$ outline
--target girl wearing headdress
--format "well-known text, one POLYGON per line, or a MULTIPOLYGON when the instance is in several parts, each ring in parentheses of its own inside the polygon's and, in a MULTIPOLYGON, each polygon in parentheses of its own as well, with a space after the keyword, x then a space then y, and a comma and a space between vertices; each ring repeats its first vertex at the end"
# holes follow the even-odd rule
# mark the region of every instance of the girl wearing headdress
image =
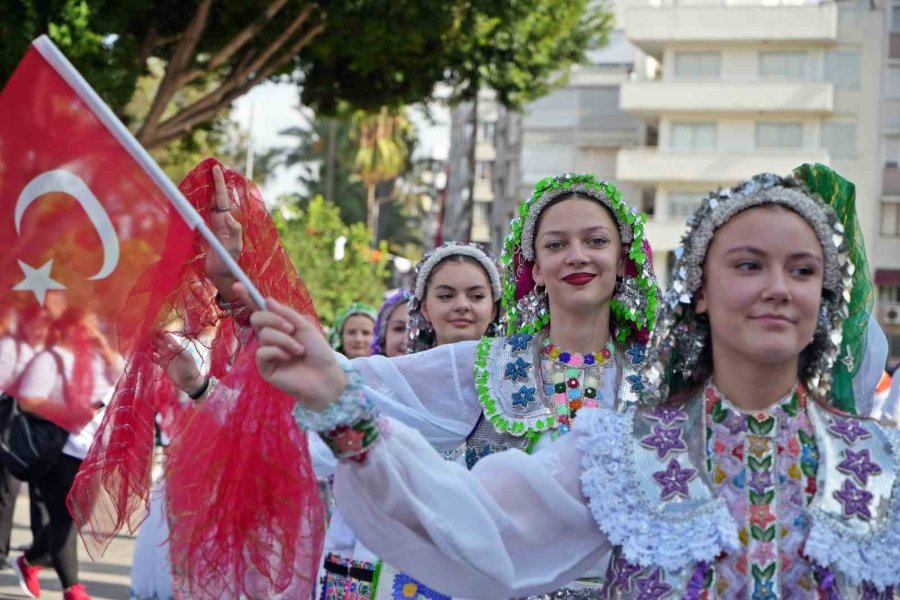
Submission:
POLYGON ((787 178, 765 174, 707 197, 688 225, 642 371, 641 405, 620 411, 585 410, 572 433, 530 455, 506 452, 483 459, 470 473, 443 462, 418 433, 397 421, 378 416, 379 392, 363 386, 356 368, 338 365, 307 322, 277 302, 251 319, 262 335, 277 327, 301 352, 278 337, 262 345, 257 362, 268 381, 301 399, 293 414, 304 427, 317 430, 342 459, 336 474, 336 499, 359 537, 385 559, 443 593, 476 598, 507 598, 548 592, 577 577, 606 556, 610 560, 602 590, 583 597, 648 598, 892 598, 900 578, 900 434, 854 414, 853 380, 863 356, 872 293, 864 248, 855 215, 853 185, 822 165, 804 165, 787 178))
POLYGON ((407 289, 400 289, 385 300, 379 310, 376 320, 370 349, 372 355, 383 355, 389 358, 406 354, 407 350, 406 332, 408 316, 408 309, 407 304, 411 294, 407 289))
POLYGON ((376 310, 369 305, 359 302, 355 302, 338 313, 329 335, 329 340, 333 349, 349 358, 353 358, 369 356, 371 350, 370 346, 373 339, 373 332, 376 320, 376 310))
MULTIPOLYGON (((402 346, 404 353, 414 354, 445 344, 468 340, 477 340, 486 335, 496 335, 500 326, 500 275, 494 260, 477 244, 449 242, 427 253, 416 266, 411 291, 400 290, 384 303, 377 318, 373 343, 373 355, 385 354, 389 357, 402 346), (396 318, 397 312, 404 316, 402 323, 396 318)), ((333 512, 326 537, 319 598, 348 600, 389 597, 395 584, 413 586, 422 594, 425 586, 381 561, 358 541, 338 510, 333 512)), ((457 455, 450 451, 444 455, 452 460, 457 455)))
MULTIPOLYGON (((470 469, 484 456, 509 449, 532 451, 571 431, 582 407, 623 408, 635 402, 641 385, 636 370, 642 361, 657 302, 657 289, 644 232, 645 217, 629 206, 615 187, 590 175, 569 174, 540 181, 529 199, 523 201, 503 248, 501 281, 491 281, 492 288, 499 288, 509 335, 443 344, 412 356, 392 359, 376 356, 351 362, 369 388, 382 392, 374 395, 381 411, 418 430, 440 452, 453 451, 465 444, 465 463, 470 469)), ((572 583, 570 588, 595 590, 603 569, 596 563, 585 581, 572 583)), ((412 349, 428 327, 415 327, 410 329, 412 349)), ((426 298, 421 315, 431 315, 426 298)), ((389 556, 379 552, 386 563, 392 564, 389 556)))

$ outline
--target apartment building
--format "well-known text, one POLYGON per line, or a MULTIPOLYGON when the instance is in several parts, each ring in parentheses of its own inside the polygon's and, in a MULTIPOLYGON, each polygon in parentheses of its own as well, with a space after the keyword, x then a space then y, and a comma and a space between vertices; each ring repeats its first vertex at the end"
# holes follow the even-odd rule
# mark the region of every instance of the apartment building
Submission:
MULTIPOLYGON (((900 306, 900 170, 900 100, 888 103, 886 96, 900 98, 900 64, 895 74, 891 52, 900 57, 900 42, 890 30, 900 24, 891 7, 874 2, 819 2, 723 0, 635 0, 622 7, 625 36, 639 51, 637 79, 622 84, 619 108, 643 120, 647 145, 619 150, 615 180, 640 187, 650 219, 647 235, 654 245, 656 271, 664 281, 684 228, 684 222, 706 192, 719 186, 728 186, 763 170, 785 175, 802 162, 827 163, 856 183, 858 210, 872 268, 884 303, 900 306), (882 157, 887 147, 894 157, 886 162, 882 157)), ((895 331, 886 308, 878 311, 894 346, 893 355, 900 359, 900 310, 895 331)))

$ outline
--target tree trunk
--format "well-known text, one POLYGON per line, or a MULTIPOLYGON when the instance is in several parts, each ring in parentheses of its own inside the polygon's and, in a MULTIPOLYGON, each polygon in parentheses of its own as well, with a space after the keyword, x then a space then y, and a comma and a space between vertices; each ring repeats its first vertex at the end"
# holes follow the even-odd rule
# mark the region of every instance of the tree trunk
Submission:
POLYGON ((476 91, 472 103, 471 130, 470 145, 468 149, 468 179, 467 183, 468 193, 468 200, 465 205, 463 214, 466 224, 465 242, 470 242, 472 237, 472 233, 474 218, 474 207, 475 203, 474 196, 475 181, 476 151, 478 132, 478 92, 476 91))
POLYGON ((334 190, 335 174, 337 155, 337 118, 330 118, 328 125, 328 130, 327 153, 324 191, 326 200, 332 202, 336 202, 334 195, 334 190))
POLYGON ((378 237, 378 233, 376 230, 378 205, 376 201, 376 184, 372 183, 367 186, 367 224, 372 236, 372 246, 377 248, 378 237))

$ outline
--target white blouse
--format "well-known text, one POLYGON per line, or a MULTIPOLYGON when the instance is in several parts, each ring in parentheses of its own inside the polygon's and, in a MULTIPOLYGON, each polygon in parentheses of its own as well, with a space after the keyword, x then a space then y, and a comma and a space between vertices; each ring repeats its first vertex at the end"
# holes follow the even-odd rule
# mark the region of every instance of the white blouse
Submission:
POLYGON ((390 418, 382 439, 372 450, 364 464, 343 461, 336 469, 335 498, 347 522, 363 543, 386 562, 448 595, 477 599, 496 599, 523 596, 560 589, 605 559, 613 547, 599 530, 580 489, 581 453, 578 448, 578 428, 530 456, 516 449, 484 457, 470 472, 458 464, 441 458, 418 432, 390 418))

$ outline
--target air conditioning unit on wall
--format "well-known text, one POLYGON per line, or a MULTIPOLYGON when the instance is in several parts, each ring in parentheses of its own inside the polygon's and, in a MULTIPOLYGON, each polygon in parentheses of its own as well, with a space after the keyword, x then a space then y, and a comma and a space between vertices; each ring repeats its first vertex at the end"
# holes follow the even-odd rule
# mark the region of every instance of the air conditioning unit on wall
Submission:
POLYGON ((887 303, 879 306, 879 314, 882 324, 887 325, 900 325, 900 303, 887 303))

